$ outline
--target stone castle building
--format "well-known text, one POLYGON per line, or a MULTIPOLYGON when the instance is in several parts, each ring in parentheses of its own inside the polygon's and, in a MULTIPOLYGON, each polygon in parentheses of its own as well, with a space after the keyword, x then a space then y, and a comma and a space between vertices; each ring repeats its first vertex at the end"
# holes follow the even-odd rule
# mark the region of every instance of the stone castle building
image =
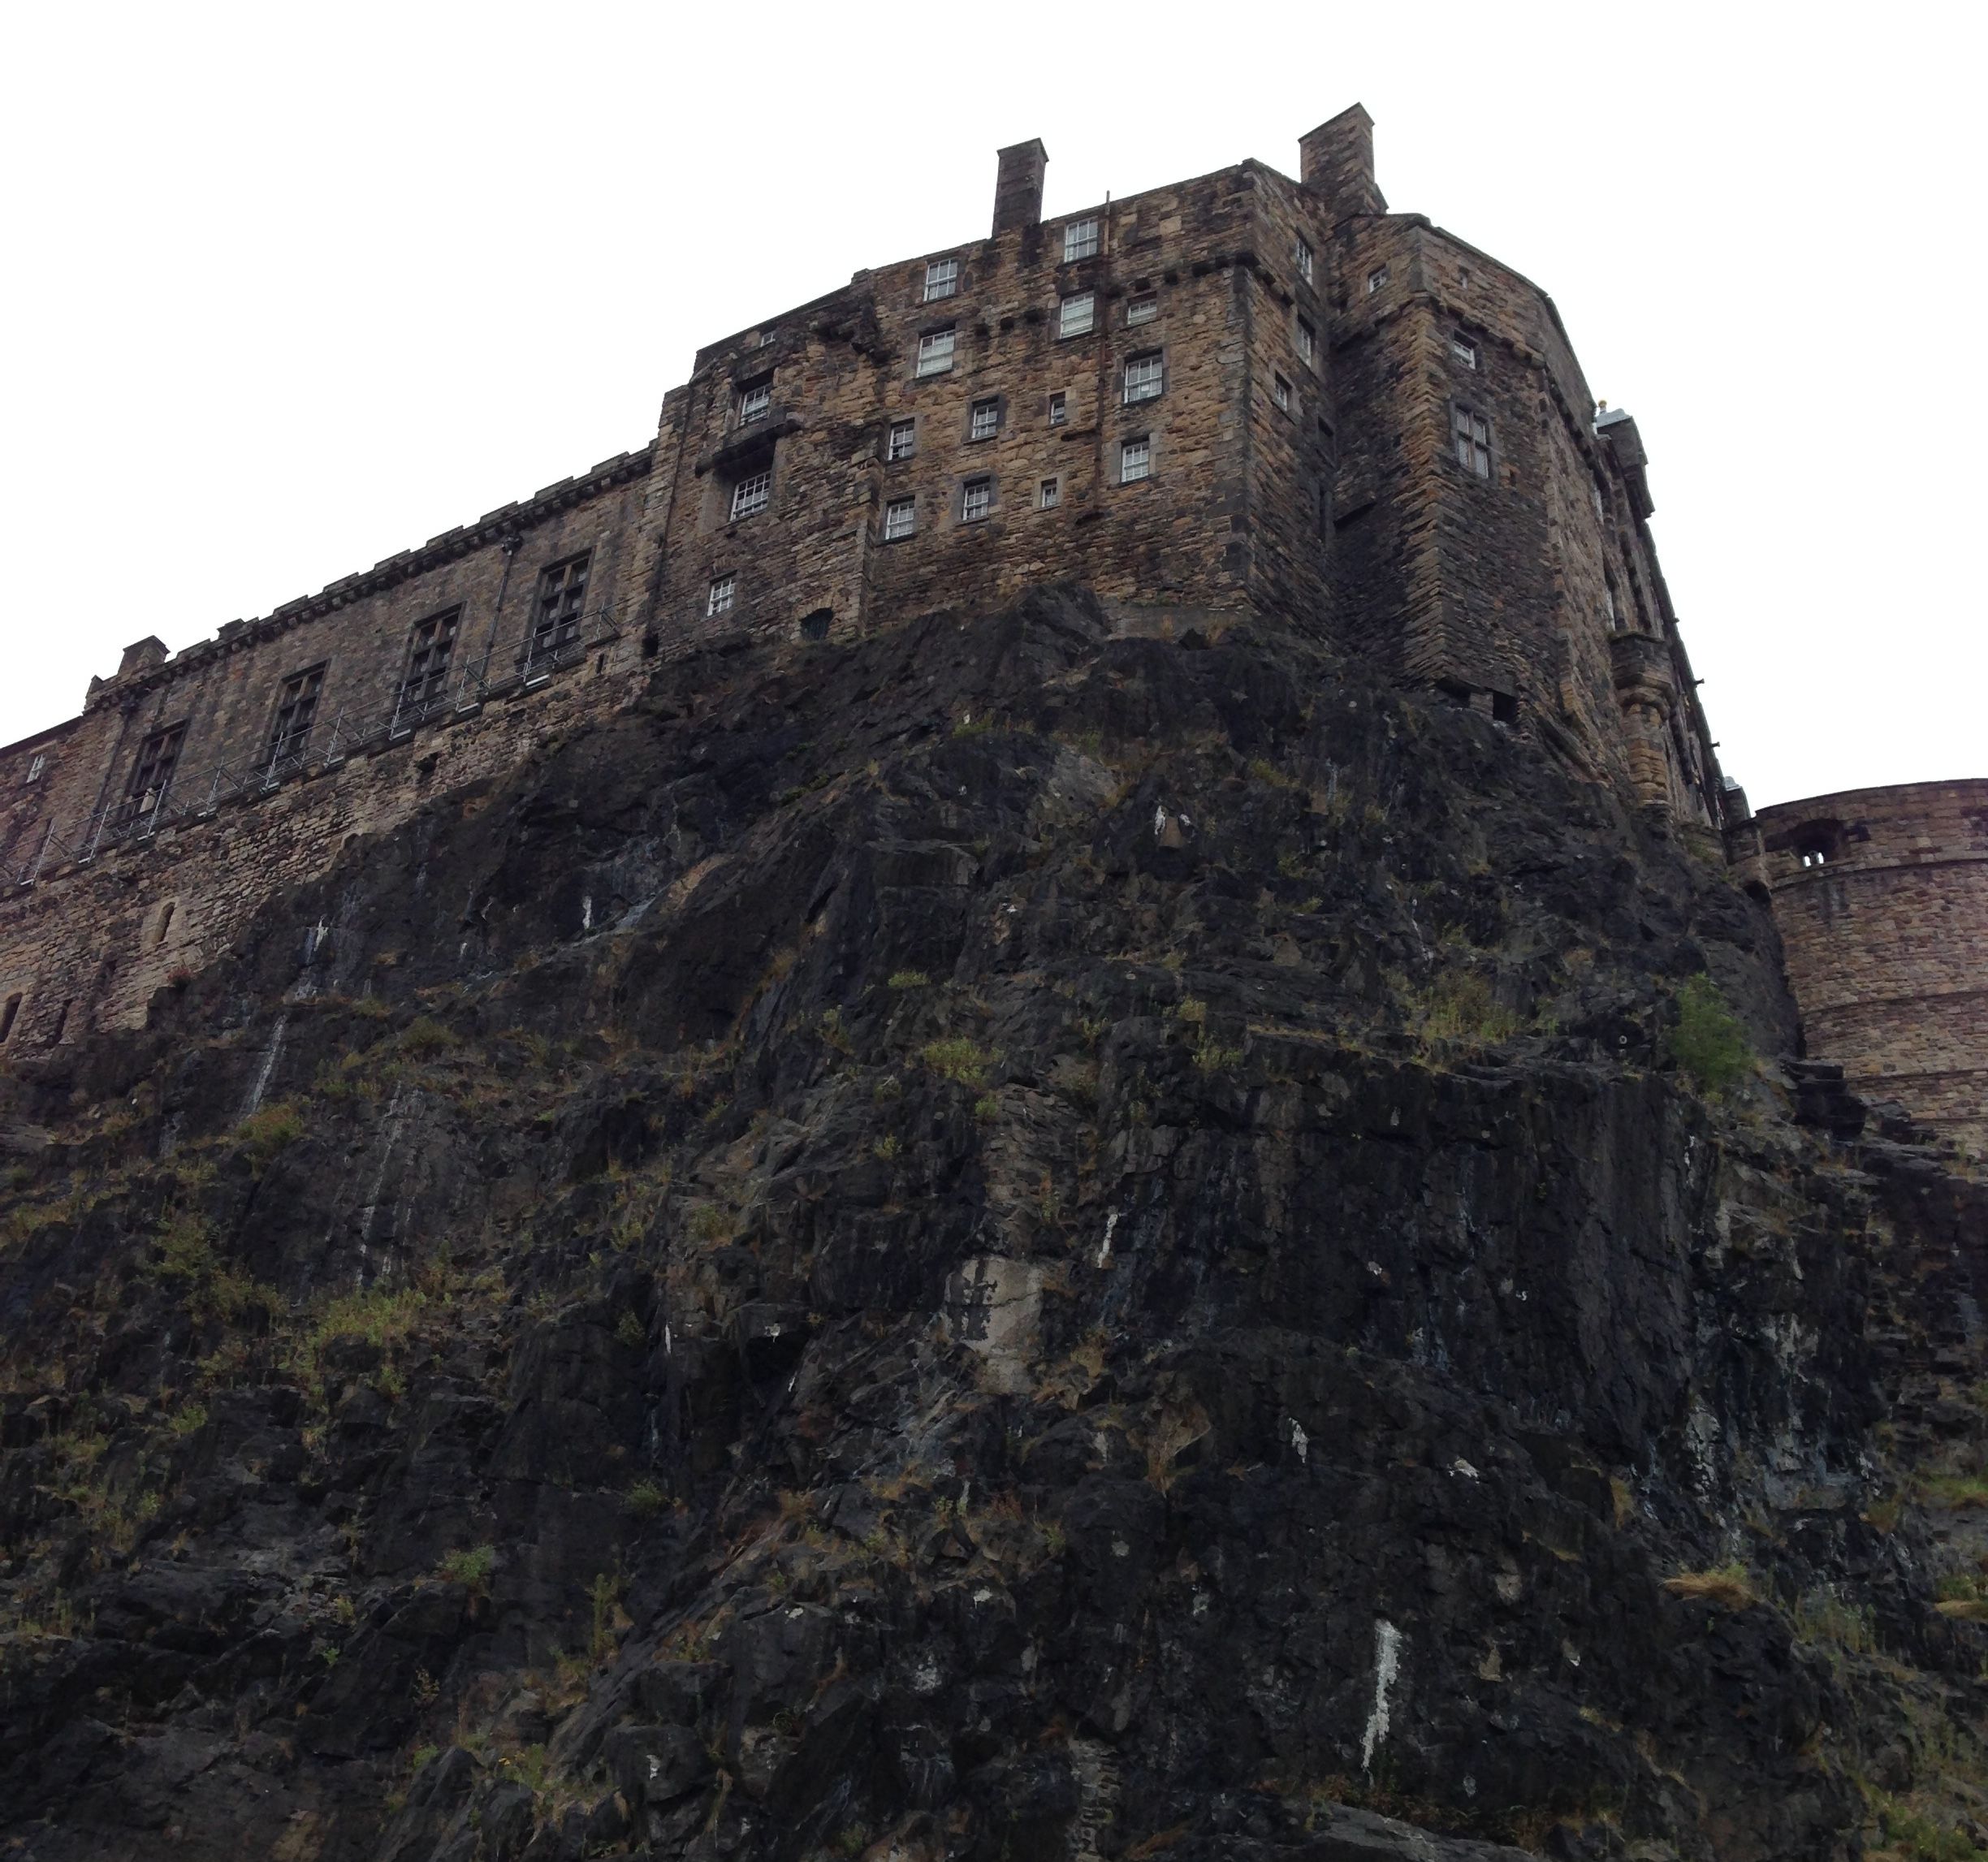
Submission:
POLYGON ((1045 151, 1038 141, 1002 149, 988 236, 884 266, 698 352, 689 381, 667 394, 651 442, 175 655, 146 638, 90 689, 81 714, 0 752, 0 1049, 56 1045, 89 1026, 141 1021, 153 991, 214 954, 271 891, 313 875, 355 836, 391 827, 426 797, 512 765, 536 742, 631 696, 650 659, 730 636, 818 641, 1063 579, 1091 585, 1126 628, 1163 629, 1260 611, 1320 631, 1413 683, 1479 709, 1684 829, 1735 827, 1650 535, 1647 461, 1633 419, 1596 408, 1551 300, 1532 282, 1419 215, 1389 213, 1375 181, 1370 119, 1356 106, 1302 138, 1297 180, 1258 162, 1043 220, 1045 151))

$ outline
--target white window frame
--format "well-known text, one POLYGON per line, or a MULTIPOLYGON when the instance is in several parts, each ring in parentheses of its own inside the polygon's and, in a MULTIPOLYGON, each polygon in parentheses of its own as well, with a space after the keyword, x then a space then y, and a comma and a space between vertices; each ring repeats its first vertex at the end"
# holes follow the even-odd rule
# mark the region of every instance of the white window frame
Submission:
POLYGON ((1373 296, 1389 282, 1389 266, 1384 263, 1368 272, 1366 280, 1366 295, 1373 296))
POLYGON ((1473 475, 1488 481, 1492 476, 1492 447, 1489 419, 1460 402, 1453 407, 1453 447, 1458 463, 1473 475))
POLYGON ((886 463, 900 461, 914 456, 916 450, 915 420, 907 419, 890 423, 887 434, 886 463))
POLYGON ((1154 349, 1127 357, 1123 365, 1121 384, 1121 404, 1128 406, 1160 398, 1165 390, 1164 352, 1154 349))
POLYGON ((742 427, 765 417, 771 409, 772 387, 771 379, 741 387, 737 404, 737 425, 742 427))
POLYGON ((966 481, 962 488, 960 521, 962 524, 983 521, 991 515, 993 497, 993 482, 991 476, 980 476, 966 481))
POLYGON ((736 604, 736 572, 728 572, 712 577, 707 592, 707 616, 710 617, 728 611, 736 604))
POLYGON ((24 780, 26 783, 33 783, 39 780, 45 771, 47 760, 45 753, 38 753, 32 759, 24 780))
POLYGON ((1122 485, 1141 482, 1152 477, 1152 451, 1151 435, 1134 436, 1121 442, 1118 482, 1122 485))
POLYGON ((1062 427, 1068 423, 1067 391, 1057 390, 1050 394, 1048 400, 1048 425, 1052 428, 1062 427))
POLYGON ((1127 328, 1138 327, 1156 320, 1157 313, 1157 293, 1147 292, 1130 299, 1127 303, 1125 322, 1127 328))
POLYGON ((929 303, 950 298, 957 295, 959 287, 960 266, 957 257, 946 257, 927 261, 925 270, 923 301, 929 303))
POLYGON ((1043 510, 1054 509, 1060 506, 1060 474, 1044 477, 1039 482, 1038 495, 1038 508, 1043 510))
POLYGON ((729 520, 735 522, 766 509, 770 503, 771 471, 769 467, 740 480, 733 486, 729 520))
POLYGON ((1274 404, 1281 411, 1289 412, 1292 410, 1293 399, 1291 383, 1279 372, 1273 371, 1272 391, 1274 404))
POLYGON ((1295 320, 1294 330, 1295 348, 1300 361, 1308 366, 1316 366, 1317 342, 1316 329, 1307 318, 1299 317, 1295 320))
POLYGON ((1068 295, 1059 300, 1058 341, 1092 333, 1096 326, 1096 293, 1091 291, 1068 295), (1079 313, 1083 318, 1081 323, 1074 321, 1079 313))
POLYGON ((1313 248, 1304 237, 1299 235, 1295 239, 1294 257, 1298 273, 1302 280, 1308 283, 1313 283, 1315 275, 1315 256, 1313 248))
POLYGON ((1068 264, 1096 255, 1099 248, 1099 222, 1096 215, 1065 223, 1063 230, 1063 262, 1068 264))
POLYGON ((882 538, 886 542, 901 541, 916 534, 916 496, 913 495, 889 500, 884 507, 882 538))
POLYGON ((998 436, 1000 427, 1000 402, 996 396, 975 401, 970 409, 969 442, 977 443, 992 440, 998 436))
POLYGON ((951 371, 954 365, 957 333, 957 326, 949 326, 943 329, 923 333, 919 337, 915 365, 915 378, 923 379, 951 371))
POLYGON ((1449 339, 1450 354, 1454 361, 1474 371, 1478 368, 1478 353, 1476 343, 1469 339, 1453 333, 1449 339))

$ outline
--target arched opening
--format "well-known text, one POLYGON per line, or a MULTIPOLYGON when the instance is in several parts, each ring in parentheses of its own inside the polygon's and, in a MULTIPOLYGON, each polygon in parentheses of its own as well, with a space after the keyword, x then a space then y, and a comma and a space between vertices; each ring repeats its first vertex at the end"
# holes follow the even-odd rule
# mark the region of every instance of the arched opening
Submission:
POLYGON ((166 941, 175 914, 176 901, 168 901, 162 906, 153 940, 153 948, 162 946, 166 941))
POLYGON ((802 617, 799 624, 799 633, 802 639, 813 642, 821 641, 828 637, 833 620, 832 609, 821 607, 802 617))
POLYGON ((22 993, 16 992, 9 996, 0 1007, 0 1044, 4 1044, 12 1032, 23 1001, 22 993))

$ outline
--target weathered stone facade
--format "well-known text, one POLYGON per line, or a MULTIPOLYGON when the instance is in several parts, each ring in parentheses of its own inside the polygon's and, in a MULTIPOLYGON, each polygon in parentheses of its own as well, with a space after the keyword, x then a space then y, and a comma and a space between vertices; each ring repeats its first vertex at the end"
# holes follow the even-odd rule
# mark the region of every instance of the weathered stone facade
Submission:
POLYGON ((1842 1064, 1850 1085, 1872 1100, 1894 1100, 1969 1149, 1988 1153, 1988 780, 1867 788, 1777 805, 1728 828, 1729 850, 1749 884, 1770 894, 1810 1054, 1842 1064))
POLYGON ((6 1040, 49 1043, 90 1024, 140 1017, 150 990, 218 949, 258 896, 319 869, 349 835, 390 826, 418 798, 516 758, 568 718, 624 703, 650 660, 739 634, 818 639, 1066 580, 1093 586, 1130 629, 1169 629, 1262 612, 1346 642, 1413 684, 1448 692, 1678 823, 1720 826, 1722 790, 1646 526, 1651 499, 1634 422, 1595 408, 1550 300, 1535 285, 1415 215, 1389 214, 1374 179, 1370 121, 1356 106, 1303 138, 1298 181, 1257 162, 1042 221, 1042 145, 1004 149, 988 237, 856 274, 846 287, 707 348, 665 402, 654 443, 177 655, 142 641, 73 720, 0 751, 1 1001, 19 997, 6 1040))

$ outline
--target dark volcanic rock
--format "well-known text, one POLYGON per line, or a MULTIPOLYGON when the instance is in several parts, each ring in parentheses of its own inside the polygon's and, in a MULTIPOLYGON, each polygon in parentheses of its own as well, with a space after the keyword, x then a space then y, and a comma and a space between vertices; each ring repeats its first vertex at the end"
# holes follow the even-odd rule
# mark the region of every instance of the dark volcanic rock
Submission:
POLYGON ((1049 1859, 1846 1857, 1872 1832, 1947 1844, 1987 1800, 1974 1732, 1988 1648, 1980 1188, 1807 1064, 1707 1099, 1665 1059, 1676 986, 1709 972, 1772 1062, 1793 1045, 1771 925, 1714 863, 1485 719, 1383 692, 1313 645, 1252 627, 1186 645, 1113 637, 1087 596, 1048 590, 993 618, 931 617, 866 642, 669 664, 639 706, 352 857, 155 1011, 152 1026, 12 1074, 0 1124, 45 1136, 15 1151, 0 1298, 12 1389, 0 1396, 0 1827, 24 1856, 343 1858, 1049 1859))

